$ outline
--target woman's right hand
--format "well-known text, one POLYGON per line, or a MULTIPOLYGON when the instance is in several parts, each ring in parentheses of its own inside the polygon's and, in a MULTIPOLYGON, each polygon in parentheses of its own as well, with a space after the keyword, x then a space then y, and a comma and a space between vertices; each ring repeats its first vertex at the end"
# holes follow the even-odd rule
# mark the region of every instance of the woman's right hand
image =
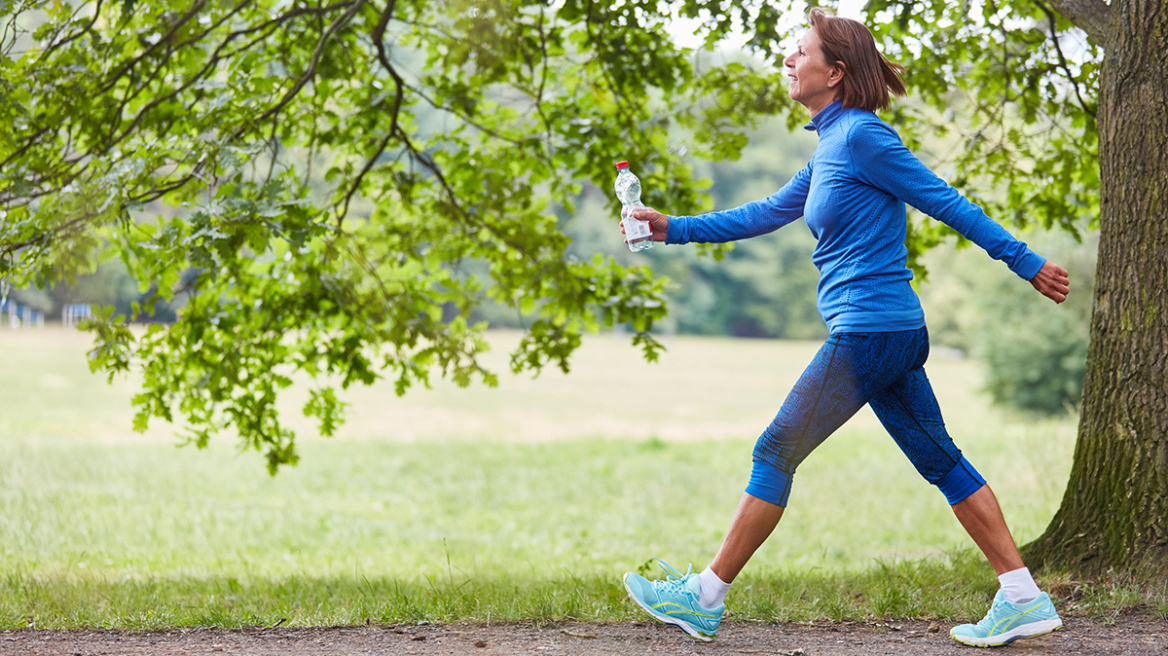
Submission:
MULTIPOLYGON (((637 220, 646 221, 650 224, 653 241, 665 241, 669 223, 669 217, 649 207, 639 207, 631 211, 632 217, 637 220)), ((624 233, 623 221, 620 229, 624 233)))
POLYGON ((1030 281, 1038 291, 1060 305, 1066 298, 1069 291, 1069 274, 1065 269, 1047 260, 1036 275, 1030 281))

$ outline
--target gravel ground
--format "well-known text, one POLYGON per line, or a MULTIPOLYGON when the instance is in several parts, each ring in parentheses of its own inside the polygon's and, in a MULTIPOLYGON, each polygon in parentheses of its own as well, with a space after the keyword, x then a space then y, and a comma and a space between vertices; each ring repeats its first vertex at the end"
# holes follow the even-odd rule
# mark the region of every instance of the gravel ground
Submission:
MULTIPOLYGON (((479 656, 520 654, 590 656, 633 656, 641 654, 699 654, 703 656, 762 654, 777 656, 975 655, 984 653, 953 643, 947 633, 949 627, 927 622, 897 621, 885 623, 724 623, 714 644, 695 643, 675 628, 653 623, 561 623, 537 628, 530 623, 473 623, 340 627, 220 629, 193 629, 140 633, 83 630, 67 631, 23 630, 0 632, 0 656, 141 656, 170 655, 313 656, 390 654, 436 656, 472 654, 479 656)), ((1168 625, 1141 615, 1126 615, 1107 625, 1088 619, 1066 618, 1062 631, 1011 644, 998 652, 1001 656, 1044 655, 1085 655, 1168 656, 1168 625)))

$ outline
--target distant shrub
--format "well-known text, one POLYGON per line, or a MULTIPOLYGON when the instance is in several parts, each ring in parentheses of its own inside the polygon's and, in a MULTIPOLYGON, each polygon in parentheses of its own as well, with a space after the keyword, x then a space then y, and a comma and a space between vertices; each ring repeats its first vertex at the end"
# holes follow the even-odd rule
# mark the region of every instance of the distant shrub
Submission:
POLYGON ((929 281, 922 286, 922 300, 929 322, 931 341, 938 346, 947 346, 967 351, 986 365, 985 390, 996 404, 1028 412, 1058 414, 1077 408, 1081 403, 1089 340, 1098 237, 1094 232, 1084 229, 1079 241, 1070 235, 1059 233, 1031 233, 1024 236, 1037 252, 1070 271, 1071 291, 1064 303, 1056 305, 977 247, 958 248, 945 244, 928 255, 929 281))
POLYGON ((981 354, 988 368, 987 389, 995 402, 1023 410, 1049 414, 1058 414, 1078 406, 1081 400, 1088 345, 1088 327, 1069 312, 1060 312, 1054 307, 1039 306, 1029 311, 1010 311, 998 322, 985 321, 979 341, 981 354))

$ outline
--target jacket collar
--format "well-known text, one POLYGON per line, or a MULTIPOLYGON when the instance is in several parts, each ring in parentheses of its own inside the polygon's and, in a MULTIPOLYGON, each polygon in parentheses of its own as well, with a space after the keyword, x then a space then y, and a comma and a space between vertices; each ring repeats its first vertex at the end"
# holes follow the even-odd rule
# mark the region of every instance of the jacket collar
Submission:
POLYGON ((820 111, 809 123, 804 126, 805 129, 821 132, 836 122, 843 113, 844 109, 840 100, 836 100, 831 103, 820 111))

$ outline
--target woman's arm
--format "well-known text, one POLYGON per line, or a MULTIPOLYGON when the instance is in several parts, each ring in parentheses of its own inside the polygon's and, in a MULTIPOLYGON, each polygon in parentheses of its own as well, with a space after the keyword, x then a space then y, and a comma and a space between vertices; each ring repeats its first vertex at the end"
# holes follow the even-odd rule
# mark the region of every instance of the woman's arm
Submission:
POLYGON ((851 127, 848 137, 854 171, 857 178, 898 198, 951 227, 981 247, 993 258, 1004 261, 1011 270, 1026 280, 1032 280, 1044 266, 1045 259, 1032 251, 984 213, 982 209, 967 199, 926 167, 904 146, 896 132, 881 120, 859 122, 851 127))
MULTIPOLYGON (((731 210, 707 213, 695 216, 666 216, 664 242, 680 244, 693 242, 702 243, 719 243, 748 238, 771 232, 802 217, 811 179, 811 164, 809 163, 780 190, 766 199, 751 202, 731 210)), ((661 221, 650 220, 656 240, 661 221)))

